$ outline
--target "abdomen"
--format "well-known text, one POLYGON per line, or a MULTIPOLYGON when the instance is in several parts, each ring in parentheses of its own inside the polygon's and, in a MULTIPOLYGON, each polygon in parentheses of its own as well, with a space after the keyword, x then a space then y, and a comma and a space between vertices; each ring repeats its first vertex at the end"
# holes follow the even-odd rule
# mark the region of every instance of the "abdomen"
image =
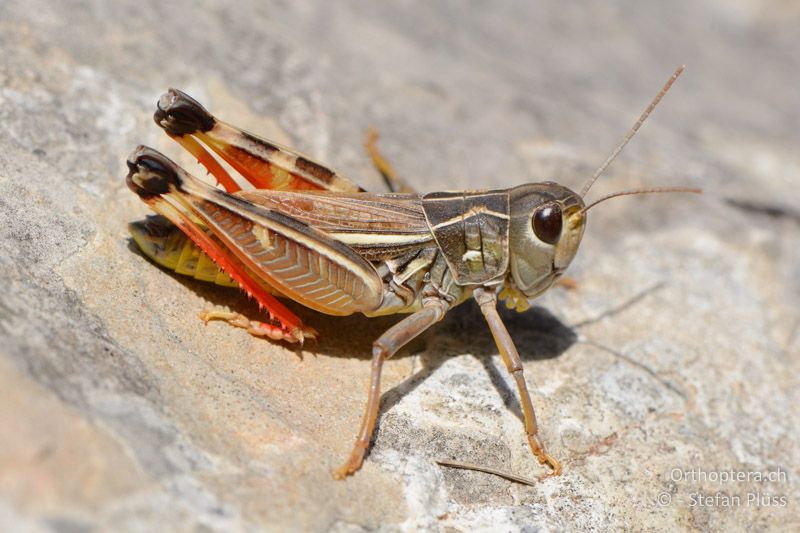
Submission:
POLYGON ((174 225, 161 216, 151 216, 145 220, 134 222, 128 225, 129 232, 143 254, 158 265, 180 274, 190 276, 201 281, 212 282, 218 285, 229 287, 238 287, 237 283, 218 267, 215 262, 174 225))

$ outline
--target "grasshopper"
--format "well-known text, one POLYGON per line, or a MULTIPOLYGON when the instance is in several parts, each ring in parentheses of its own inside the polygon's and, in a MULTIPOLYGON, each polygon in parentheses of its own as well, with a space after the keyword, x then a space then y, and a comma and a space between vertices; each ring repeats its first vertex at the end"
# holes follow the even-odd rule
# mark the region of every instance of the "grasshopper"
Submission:
POLYGON ((202 319, 223 319, 258 336, 298 343, 317 335, 275 297, 289 298, 324 314, 343 315, 359 312, 369 316, 409 313, 373 343, 372 369, 366 408, 351 454, 333 476, 340 480, 360 469, 373 433, 380 405, 382 364, 403 346, 443 318, 450 309, 470 298, 476 301, 497 344, 498 350, 518 389, 529 446, 539 463, 549 465, 551 475, 561 474, 561 463, 548 453, 540 437, 519 354, 497 311, 498 297, 520 312, 559 278, 575 256, 585 230, 588 209, 615 196, 653 192, 701 192, 697 189, 675 187, 619 191, 587 205, 583 200, 590 187, 631 138, 683 70, 683 66, 675 72, 614 151, 578 193, 554 182, 531 183, 506 189, 418 194, 397 174, 376 149, 374 133, 366 145, 392 193, 368 193, 342 175, 294 151, 241 130, 218 119, 185 93, 171 89, 159 99, 154 121, 204 165, 225 190, 204 183, 152 148, 138 147, 128 159, 127 185, 160 216, 128 226, 144 254, 169 269, 223 285, 236 285, 255 298, 269 316, 268 322, 253 321, 237 313, 218 311, 204 312, 202 319), (212 152, 254 187, 243 191, 212 152))

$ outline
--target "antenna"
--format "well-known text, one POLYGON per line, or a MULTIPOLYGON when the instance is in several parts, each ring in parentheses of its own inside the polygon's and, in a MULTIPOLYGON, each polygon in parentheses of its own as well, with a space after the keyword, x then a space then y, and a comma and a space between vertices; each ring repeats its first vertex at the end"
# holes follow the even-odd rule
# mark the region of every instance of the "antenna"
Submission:
POLYGON ((658 188, 646 188, 621 191, 607 195, 593 202, 581 210, 581 213, 584 213, 593 207, 600 203, 615 197, 630 195, 657 193, 664 193, 681 192, 702 194, 703 190, 701 188, 683 187, 660 187, 658 188))
MULTIPOLYGON (((594 183, 616 157, 635 134, 675 81, 685 70, 685 65, 680 65, 659 92, 625 136, 622 141, 612 152, 604 162, 595 172, 581 190, 580 196, 584 197, 594 183)), ((584 211, 589 209, 585 207, 584 211)))

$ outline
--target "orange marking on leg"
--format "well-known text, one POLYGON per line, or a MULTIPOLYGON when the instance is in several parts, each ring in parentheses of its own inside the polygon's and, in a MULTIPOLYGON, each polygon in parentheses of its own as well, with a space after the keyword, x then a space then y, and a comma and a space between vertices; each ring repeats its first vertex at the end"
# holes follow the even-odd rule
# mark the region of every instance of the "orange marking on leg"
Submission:
POLYGON ((277 168, 270 162, 207 132, 202 133, 198 132, 197 137, 228 163, 257 189, 304 190, 321 190, 318 186, 294 175, 289 171, 277 168), (278 173, 283 173, 289 179, 283 180, 279 179, 278 173))
POLYGON ((272 189, 273 177, 270 164, 260 159, 229 143, 207 134, 198 132, 197 135, 200 139, 227 162, 257 189, 272 189))

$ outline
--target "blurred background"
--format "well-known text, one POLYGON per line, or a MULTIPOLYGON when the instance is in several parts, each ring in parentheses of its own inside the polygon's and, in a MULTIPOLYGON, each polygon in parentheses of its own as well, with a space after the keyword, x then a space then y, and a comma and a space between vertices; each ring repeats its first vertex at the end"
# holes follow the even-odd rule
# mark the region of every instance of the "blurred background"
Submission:
POLYGON ((800 97, 800 4, 783 0, 636 2, 323 2, 73 2, 4 0, 0 6, 0 309, 0 524, 5 531, 176 530, 385 530, 785 529, 800 526, 797 442, 800 356, 800 97), (436 459, 463 460, 535 478, 545 473, 528 451, 515 390, 475 306, 466 304, 386 365, 381 423, 364 469, 343 483, 329 476, 349 451, 365 401, 371 342, 398 318, 328 317, 296 308, 304 320, 322 333, 319 343, 300 352, 218 323, 203 326, 196 314, 206 306, 227 306, 257 318, 257 309, 239 294, 164 272, 139 255, 127 236, 126 223, 145 217, 148 209, 125 187, 125 157, 139 144, 153 145, 193 170, 193 162, 151 122, 156 100, 169 86, 186 90, 220 118, 311 155, 373 191, 384 187, 362 146, 368 126, 379 129, 384 155, 420 191, 506 187, 552 179, 577 190, 613 148, 678 64, 688 68, 626 150, 591 190, 589 199, 631 186, 703 186, 705 195, 662 195, 614 200, 592 210, 582 247, 569 272, 578 287, 550 290, 527 314, 503 314, 521 352, 544 440, 564 465, 564 474, 527 487, 485 474, 439 467, 436 459), (771 481, 725 482, 682 474, 690 471, 783 472, 771 481))

